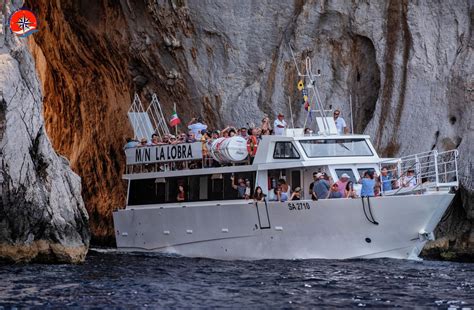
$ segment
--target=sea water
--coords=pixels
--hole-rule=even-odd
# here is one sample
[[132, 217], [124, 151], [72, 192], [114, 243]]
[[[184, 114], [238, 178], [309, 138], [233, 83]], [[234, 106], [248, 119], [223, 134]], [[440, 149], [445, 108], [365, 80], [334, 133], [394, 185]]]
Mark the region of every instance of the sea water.
[[387, 307], [429, 307], [474, 309], [474, 264], [436, 261], [416, 261], [385, 259], [361, 260], [286, 260], [226, 261], [157, 255], [91, 251], [84, 264], [75, 265], [53, 265], [31, 264], [0, 265], [0, 309], [31, 307], [49, 307], [60, 308], [69, 307], [158, 308], [267, 308], [372, 307], [380, 308]]

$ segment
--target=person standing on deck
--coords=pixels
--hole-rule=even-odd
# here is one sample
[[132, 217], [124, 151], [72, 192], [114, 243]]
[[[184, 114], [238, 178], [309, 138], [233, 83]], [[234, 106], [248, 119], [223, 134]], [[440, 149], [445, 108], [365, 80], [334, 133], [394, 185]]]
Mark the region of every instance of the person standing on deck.
[[237, 184], [234, 184], [235, 178], [232, 174], [231, 179], [233, 189], [237, 190], [237, 198], [245, 198], [246, 190], [247, 187], [246, 184], [245, 180], [241, 178], [238, 179]]
[[343, 196], [339, 190], [338, 185], [339, 184], [335, 183], [333, 185], [332, 183], [331, 189], [328, 193], [327, 199], [334, 199], [343, 198]]
[[125, 150], [130, 148], [134, 148], [138, 146], [139, 142], [131, 138], [127, 138], [126, 141], [126, 143], [123, 149]]
[[284, 119], [284, 115], [281, 113], [279, 113], [276, 120], [274, 122], [274, 134], [277, 135], [283, 135], [285, 128], [287, 128], [287, 124], [285, 120]]
[[357, 195], [355, 191], [353, 186], [353, 182], [352, 181], [348, 181], [346, 186], [345, 191], [344, 198], [357, 198]]
[[244, 127], [242, 127], [239, 131], [239, 136], [240, 136], [245, 139], [247, 140], [249, 138], [248, 133], [248, 129]]
[[316, 197], [316, 201], [318, 199], [325, 199], [327, 198], [330, 187], [329, 183], [325, 178], [324, 174], [322, 173], [317, 173], [316, 175], [317, 181], [315, 181], [313, 187], [313, 191]]
[[406, 176], [402, 177], [402, 186], [405, 187], [415, 187], [417, 184], [417, 182], [414, 169], [411, 168], [407, 170]]
[[257, 186], [254, 193], [253, 197], [255, 201], [264, 201], [266, 196], [263, 192], [262, 188], [259, 186]]
[[202, 131], [206, 130], [207, 129], [207, 125], [204, 124], [202, 118], [200, 117], [196, 118], [192, 118], [190, 122], [188, 124], [188, 129], [194, 133], [196, 139], [199, 140], [200, 140], [202, 135]]
[[178, 202], [182, 202], [185, 201], [185, 193], [183, 185], [179, 185], [178, 187], [177, 200]]
[[286, 183], [285, 179], [280, 179], [279, 181], [278, 179], [278, 184], [281, 188], [282, 193], [285, 193], [287, 197], [287, 198], [291, 196], [291, 186]]
[[262, 131], [270, 131], [271, 129], [270, 122], [269, 118], [265, 116], [262, 120], [262, 123], [260, 127], [261, 127]]
[[347, 134], [349, 131], [346, 124], [345, 120], [339, 115], [342, 113], [338, 109], [334, 111], [334, 119], [339, 136], [340, 135]]
[[342, 196], [344, 197], [345, 193], [346, 186], [350, 178], [348, 174], [347, 173], [343, 173], [340, 178], [336, 183], [338, 185], [338, 189]]
[[361, 178], [359, 182], [362, 184], [361, 193], [361, 197], [374, 197], [375, 195], [374, 189], [375, 187], [374, 171], [366, 171], [363, 178]]
[[392, 190], [392, 179], [388, 173], [388, 169], [385, 167], [383, 167], [381, 171], [380, 182], [381, 180], [383, 192]]
[[245, 181], [245, 187], [246, 185], [244, 196], [245, 199], [250, 199], [251, 197], [251, 184], [249, 180], [247, 178]]
[[316, 172], [314, 172], [313, 175], [313, 181], [309, 186], [309, 194], [312, 200], [318, 200], [317, 196], [314, 190], [314, 186], [315, 184], [319, 179]]

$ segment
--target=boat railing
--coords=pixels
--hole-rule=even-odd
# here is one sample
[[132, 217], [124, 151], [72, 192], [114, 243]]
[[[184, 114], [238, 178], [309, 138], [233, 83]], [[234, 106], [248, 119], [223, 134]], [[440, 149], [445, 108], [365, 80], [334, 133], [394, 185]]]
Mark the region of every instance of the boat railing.
[[202, 149], [203, 143], [201, 142], [195, 142], [193, 143], [188, 143], [172, 145], [156, 145], [136, 146], [125, 149], [126, 157], [125, 174], [157, 173], [174, 171], [200, 169], [224, 167], [229, 166], [240, 166], [251, 165], [253, 161], [253, 157], [249, 155], [242, 161], [238, 161], [222, 163], [213, 158], [207, 150], [201, 154], [190, 158], [178, 158], [174, 157], [163, 160], [154, 160], [155, 152], [146, 152], [147, 156], [145, 155], [143, 151], [150, 148], [153, 150], [157, 147], [185, 147], [188, 149], [197, 147], [198, 149]]
[[[416, 154], [402, 157], [396, 160], [386, 160], [379, 163], [380, 169], [387, 168], [387, 172], [388, 178], [381, 180], [381, 190], [383, 194], [392, 195], [402, 194], [407, 192], [422, 191], [432, 188], [436, 188], [438, 190], [443, 187], [459, 186], [459, 179], [457, 158], [459, 154], [457, 149], [447, 151], [439, 152], [435, 150]], [[393, 189], [389, 191], [384, 192], [384, 182], [390, 182]]]
[[230, 166], [244, 166], [252, 164], [247, 160], [240, 162], [235, 162], [227, 164], [212, 165], [215, 160], [210, 157], [199, 160], [193, 160], [176, 162], [154, 163], [143, 163], [126, 165], [125, 174], [155, 173], [162, 172], [176, 171], [185, 170], [202, 169], [223, 167]]

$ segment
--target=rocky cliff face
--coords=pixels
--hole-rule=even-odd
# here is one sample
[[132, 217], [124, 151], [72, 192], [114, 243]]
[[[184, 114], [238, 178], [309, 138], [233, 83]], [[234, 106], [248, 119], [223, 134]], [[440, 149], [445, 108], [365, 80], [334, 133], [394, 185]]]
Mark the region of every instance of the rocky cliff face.
[[[45, 131], [42, 110], [42, 96], [39, 82], [35, 69], [35, 64], [27, 45], [27, 41], [13, 36], [2, 23], [0, 38], [0, 105], [1, 139], [2, 187], [0, 205], [0, 260], [15, 261], [66, 262], [81, 262], [85, 257], [89, 244], [88, 216], [82, 200], [80, 178], [70, 169], [68, 160], [56, 154]], [[11, 8], [8, 2], [2, 15], [2, 21], [7, 21]]]
[[[124, 207], [124, 186], [120, 178], [124, 160], [121, 149], [125, 137], [131, 134], [126, 115], [133, 93], [137, 92], [146, 99], [155, 91], [164, 105], [168, 116], [173, 102], [177, 102], [179, 115], [185, 120], [200, 113], [211, 126], [242, 125], [259, 122], [264, 113], [272, 116], [281, 111], [289, 115], [288, 99], [290, 99], [296, 125], [302, 125], [306, 116], [301, 105], [296, 87], [297, 71], [290, 54], [289, 44], [293, 45], [299, 66], [307, 55], [313, 60], [313, 71], [320, 70], [322, 76], [318, 81], [324, 105], [340, 108], [347, 121], [350, 117], [349, 96], [353, 98], [354, 131], [371, 134], [380, 152], [388, 156], [403, 155], [434, 149], [460, 148], [461, 174], [468, 179], [472, 174], [472, 139], [474, 126], [472, 122], [472, 92], [473, 84], [472, 29], [473, 9], [469, 1], [446, 2], [442, 1], [421, 2], [404, 0], [368, 1], [204, 1], [166, 0], [150, 1], [65, 0], [59, 1], [31, 0], [26, 2], [42, 19], [42, 30], [34, 36], [34, 53], [45, 96], [44, 111], [46, 129], [56, 150], [70, 159], [73, 168], [83, 179], [83, 193], [90, 216], [93, 234], [99, 238], [112, 236], [111, 210]], [[464, 210], [462, 232], [446, 229], [445, 234], [461, 234], [468, 248], [473, 249], [472, 225], [473, 219], [472, 192], [458, 207]], [[452, 218], [450, 226], [456, 227], [459, 219]]]

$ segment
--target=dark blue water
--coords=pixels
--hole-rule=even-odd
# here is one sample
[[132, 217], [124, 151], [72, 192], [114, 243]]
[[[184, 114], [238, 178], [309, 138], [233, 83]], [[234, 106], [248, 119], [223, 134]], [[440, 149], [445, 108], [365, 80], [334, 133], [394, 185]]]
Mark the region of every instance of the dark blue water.
[[0, 308], [23, 307], [109, 307], [128, 308], [143, 307], [188, 308], [192, 307], [247, 308], [352, 307], [405, 307], [474, 308], [474, 264], [430, 261], [419, 262], [387, 259], [338, 261], [332, 260], [303, 260], [299, 261], [277, 260], [255, 261], [222, 261], [137, 254], [97, 253], [91, 252], [85, 263], [80, 265], [0, 265]]

